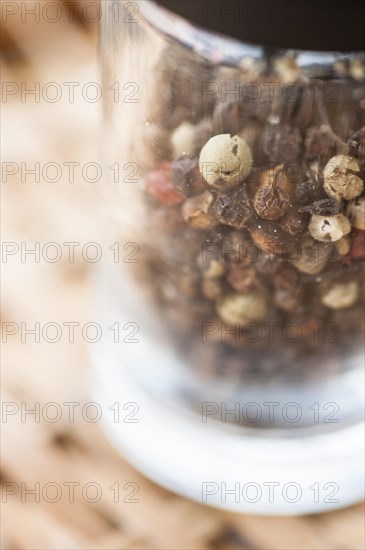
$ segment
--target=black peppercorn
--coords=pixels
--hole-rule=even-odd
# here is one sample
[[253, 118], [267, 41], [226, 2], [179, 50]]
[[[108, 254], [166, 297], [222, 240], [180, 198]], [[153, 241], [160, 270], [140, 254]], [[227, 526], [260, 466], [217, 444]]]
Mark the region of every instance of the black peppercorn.
[[341, 203], [335, 199], [327, 198], [329, 199], [322, 199], [306, 206], [301, 207], [298, 212], [306, 212], [312, 214], [316, 214], [324, 216], [330, 216], [341, 213], [342, 209]]
[[249, 198], [245, 187], [241, 187], [237, 191], [222, 193], [218, 194], [213, 206], [213, 211], [219, 223], [224, 224], [239, 229], [247, 227], [249, 221], [252, 213]]
[[282, 163], [283, 162], [293, 162], [299, 158], [302, 142], [302, 138], [298, 128], [287, 125], [276, 124], [278, 125], [271, 124], [266, 126], [263, 135], [263, 149], [272, 162]]
[[299, 211], [294, 207], [291, 207], [288, 211], [283, 217], [280, 221], [280, 228], [284, 231], [290, 235], [295, 236], [300, 234], [304, 232], [308, 225], [308, 221], [309, 217], [307, 213], [303, 213]]
[[257, 224], [251, 226], [251, 236], [255, 244], [263, 251], [272, 254], [285, 254], [290, 251], [291, 245], [295, 244], [295, 240], [281, 229], [280, 226], [272, 222], [262, 220], [255, 223]]
[[231, 264], [227, 278], [227, 280], [233, 289], [239, 292], [245, 293], [250, 292], [254, 289], [256, 284], [257, 280], [256, 270], [252, 267], [249, 266], [244, 263], [239, 263], [237, 264]]
[[172, 174], [171, 176], [174, 187], [185, 195], [190, 196], [196, 195], [203, 192], [206, 188], [205, 183], [200, 173], [197, 159], [192, 159], [188, 156], [183, 156], [176, 161], [172, 163]]
[[317, 187], [316, 183], [312, 180], [308, 180], [298, 184], [295, 194], [297, 199], [298, 205], [307, 205], [313, 202], [317, 195]]
[[352, 135], [348, 142], [348, 148], [349, 146], [348, 154], [353, 157], [357, 159], [359, 164], [360, 170], [360, 177], [364, 178], [365, 174], [365, 126], [358, 131]]
[[326, 164], [331, 157], [341, 152], [345, 152], [345, 144], [336, 136], [328, 125], [322, 125], [319, 127], [315, 126], [308, 129], [306, 135], [304, 145], [305, 143], [305, 156], [310, 160], [319, 159], [322, 165]]
[[294, 267], [289, 264], [282, 263], [278, 268], [274, 274], [272, 280], [275, 288], [279, 290], [294, 290], [298, 288], [300, 284], [300, 278], [298, 272]]
[[273, 112], [281, 124], [289, 124], [301, 129], [305, 129], [311, 126], [317, 121], [321, 119], [322, 102], [321, 93], [318, 87], [312, 83], [309, 85], [304, 80], [297, 80], [287, 82], [278, 88], [275, 103], [273, 107]]
[[228, 133], [232, 135], [238, 134], [248, 120], [248, 111], [242, 102], [230, 101], [218, 103], [214, 110], [213, 119], [213, 129], [215, 134], [223, 134]]

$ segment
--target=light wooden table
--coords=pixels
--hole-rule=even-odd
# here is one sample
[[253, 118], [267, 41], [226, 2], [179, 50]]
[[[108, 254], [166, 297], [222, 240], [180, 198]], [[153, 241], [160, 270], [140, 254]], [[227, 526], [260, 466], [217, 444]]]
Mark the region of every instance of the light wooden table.
[[[88, 393], [89, 360], [84, 342], [79, 337], [71, 344], [63, 338], [57, 343], [37, 342], [30, 336], [22, 343], [20, 330], [3, 345], [2, 398], [14, 413], [2, 422], [1, 477], [3, 490], [2, 517], [2, 548], [7, 550], [116, 549], [156, 549], [359, 550], [364, 547], [363, 507], [359, 505], [342, 511], [310, 517], [274, 518], [223, 513], [185, 500], [158, 487], [139, 474], [112, 449], [103, 436], [98, 423], [92, 424], [75, 413], [75, 422], [70, 422], [63, 405], [61, 420], [51, 423], [56, 411], [45, 404], [54, 403], [78, 402], [82, 405], [90, 401]], [[97, 223], [97, 189], [78, 178], [72, 185], [63, 174], [59, 183], [35, 182], [29, 176], [23, 184], [21, 168], [2, 185], [2, 240], [31, 248], [33, 244], [100, 241], [100, 228]], [[42, 100], [38, 104], [29, 97], [23, 104], [16, 93], [2, 103], [3, 138], [2, 161], [30, 165], [36, 163], [77, 161], [82, 164], [95, 160], [97, 152], [99, 105], [80, 101], [73, 104], [64, 99], [55, 104]], [[78, 322], [82, 325], [95, 319], [92, 285], [89, 278], [90, 266], [77, 252], [75, 264], [65, 259], [53, 264], [43, 260], [36, 264], [29, 255], [23, 264], [20, 252], [10, 256], [3, 268], [3, 284], [2, 323], [16, 323], [6, 327], [49, 323]], [[2, 81], [30, 88], [38, 81], [42, 87], [48, 82], [89, 82], [97, 80], [95, 29], [82, 23], [70, 24], [65, 18], [55, 25], [25, 23], [9, 19], [3, 44]], [[127, 482], [139, 487], [138, 502], [115, 502], [115, 483], [123, 488]], [[21, 410], [38, 407], [40, 411], [39, 423], [30, 413], [22, 420]], [[92, 503], [94, 486], [102, 491], [99, 502]], [[40, 502], [26, 490], [37, 489], [39, 482]], [[56, 502], [49, 502], [57, 497], [57, 487], [61, 488], [61, 498]], [[70, 488], [74, 483], [74, 502], [70, 502]]]

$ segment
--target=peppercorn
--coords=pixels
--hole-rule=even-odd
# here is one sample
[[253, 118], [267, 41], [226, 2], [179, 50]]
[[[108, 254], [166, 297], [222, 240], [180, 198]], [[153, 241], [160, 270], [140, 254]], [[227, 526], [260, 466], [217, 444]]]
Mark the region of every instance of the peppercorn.
[[295, 197], [297, 202], [299, 206], [305, 206], [315, 201], [317, 197], [318, 193], [318, 187], [316, 182], [312, 179], [308, 179], [299, 183], [298, 184], [295, 191]]
[[211, 206], [214, 200], [213, 195], [208, 191], [201, 194], [188, 199], [184, 203], [182, 207], [182, 215], [184, 220], [187, 224], [195, 229], [202, 230], [210, 229], [216, 226], [217, 222], [211, 211]]
[[180, 203], [185, 199], [184, 195], [175, 189], [172, 183], [172, 164], [169, 162], [164, 162], [159, 165], [158, 169], [149, 172], [146, 177], [146, 188], [150, 195], [157, 199], [162, 203], [166, 205], [175, 205]]
[[278, 262], [276, 257], [273, 258], [272, 254], [263, 251], [257, 248], [257, 257], [252, 257], [252, 261], [257, 272], [266, 276], [270, 277], [274, 275], [280, 267], [280, 263]]
[[318, 87], [312, 81], [310, 85], [305, 81], [298, 79], [291, 82], [287, 82], [280, 86], [274, 94], [275, 99], [273, 109], [274, 113], [281, 124], [289, 124], [293, 127], [301, 129], [305, 129], [309, 127], [319, 120], [319, 112], [321, 101], [321, 93]]
[[357, 229], [354, 229], [351, 243], [351, 247], [349, 252], [343, 260], [344, 265], [351, 265], [352, 261], [361, 258], [365, 258], [365, 231]]
[[331, 287], [322, 293], [321, 302], [326, 306], [331, 309], [344, 309], [354, 305], [359, 297], [359, 286], [357, 282], [353, 281], [345, 281], [336, 283], [330, 286]]
[[215, 135], [213, 128], [212, 122], [211, 118], [203, 118], [195, 127], [193, 155], [194, 157], [199, 156], [200, 152], [205, 144], [209, 141], [209, 139]]
[[206, 262], [203, 261], [201, 253], [197, 259], [197, 263], [202, 273], [203, 279], [209, 279], [218, 278], [222, 276], [225, 272], [225, 267], [220, 257], [220, 253], [218, 253], [216, 258], [209, 257]]
[[194, 145], [195, 126], [189, 122], [185, 121], [178, 126], [174, 131], [171, 137], [172, 144], [174, 153], [174, 160], [178, 159], [181, 155], [193, 155]]
[[212, 122], [215, 134], [224, 134], [228, 133], [232, 135], [238, 134], [243, 127], [248, 118], [247, 106], [246, 108], [243, 102], [229, 101], [218, 103], [214, 110]]
[[242, 182], [244, 178], [249, 172], [251, 168], [252, 160], [251, 150], [245, 141], [238, 136], [232, 136], [229, 134], [221, 134], [213, 137], [205, 144], [200, 154], [199, 163], [200, 170], [205, 180], [208, 184], [218, 188], [224, 188], [232, 186]]
[[201, 193], [206, 189], [206, 185], [200, 173], [197, 159], [192, 159], [188, 156], [182, 156], [172, 164], [172, 183], [176, 189], [186, 196], [193, 196]]
[[315, 275], [319, 273], [323, 270], [332, 251], [328, 249], [328, 245], [320, 242], [317, 242], [310, 238], [307, 237], [302, 240], [299, 251], [299, 254], [296, 254], [292, 261], [295, 268], [302, 273], [310, 275]]
[[210, 300], [216, 301], [218, 299], [222, 296], [227, 292], [227, 285], [224, 279], [220, 278], [208, 278], [202, 280], [201, 287], [201, 291], [204, 297]]
[[342, 214], [338, 214], [333, 216], [328, 216], [312, 215], [308, 228], [311, 235], [316, 240], [324, 242], [332, 242], [337, 241], [347, 234], [351, 231], [351, 225], [348, 219]]
[[364, 172], [365, 168], [365, 125], [361, 129], [352, 135], [348, 142], [349, 151], [349, 155], [357, 159], [359, 164], [360, 172], [360, 176], [363, 177], [365, 176]]
[[277, 289], [274, 291], [273, 300], [274, 304], [281, 309], [289, 313], [294, 311], [299, 307], [301, 297], [301, 293], [299, 289], [292, 290], [284, 289]]
[[299, 156], [301, 150], [302, 142], [301, 134], [298, 128], [280, 124], [268, 124], [263, 133], [263, 149], [272, 162], [279, 163], [295, 161]]
[[195, 298], [199, 296], [200, 292], [200, 276], [197, 270], [192, 268], [188, 265], [183, 265], [178, 271], [177, 278], [178, 290], [185, 296], [189, 298]]
[[308, 214], [298, 211], [296, 208], [292, 207], [288, 211], [280, 220], [280, 228], [285, 232], [292, 236], [296, 236], [304, 232], [308, 225]]
[[262, 136], [263, 136], [264, 126], [258, 122], [248, 122], [241, 130], [238, 135], [248, 144], [251, 150], [254, 161], [256, 166], [263, 164], [267, 161], [267, 156], [263, 149], [262, 145], [263, 141]]
[[245, 97], [242, 103], [246, 108], [248, 119], [250, 119], [257, 123], [267, 124], [267, 121], [271, 119], [274, 101], [280, 93], [278, 87], [267, 85], [269, 84], [266, 75], [262, 78], [258, 79], [253, 84], [255, 85], [248, 85], [245, 91]]
[[230, 325], [234, 325], [238, 323], [243, 325], [248, 322], [253, 321], [258, 321], [266, 318], [268, 306], [266, 297], [262, 291], [257, 291], [249, 294], [231, 293], [218, 300], [216, 305], [216, 309], [219, 316], [224, 322]]
[[283, 232], [279, 226], [267, 221], [260, 221], [257, 225], [251, 226], [251, 237], [256, 245], [263, 251], [273, 254], [283, 254], [287, 253], [290, 247], [295, 241], [287, 234]]
[[263, 173], [259, 182], [259, 188], [254, 196], [253, 205], [258, 215], [262, 218], [268, 220], [275, 220], [283, 216], [287, 209], [290, 203], [290, 197], [284, 188], [288, 189], [288, 181], [282, 174], [283, 167], [279, 166], [272, 170], [268, 170]]
[[233, 289], [239, 292], [246, 293], [252, 291], [255, 285], [257, 277], [255, 269], [244, 264], [233, 264], [231, 265], [227, 276], [227, 280]]
[[365, 196], [356, 198], [348, 204], [347, 214], [353, 227], [365, 231]]
[[224, 235], [219, 246], [222, 261], [226, 264], [239, 263], [248, 261], [248, 255], [249, 251], [252, 253], [251, 249], [254, 245], [246, 232], [237, 230], [231, 232], [231, 230]]
[[272, 280], [275, 288], [282, 290], [294, 290], [298, 288], [300, 284], [300, 280], [298, 272], [289, 264], [282, 264], [277, 270], [273, 276]]
[[331, 198], [322, 199], [300, 208], [298, 212], [307, 212], [313, 214], [324, 216], [332, 216], [338, 214], [342, 211], [342, 206], [340, 202], [335, 199]]
[[213, 206], [213, 211], [219, 223], [224, 224], [239, 229], [247, 227], [252, 213], [249, 198], [245, 187], [242, 187], [237, 190], [220, 193], [217, 196]]
[[360, 170], [358, 161], [353, 157], [342, 155], [337, 155], [329, 160], [324, 169], [324, 189], [327, 194], [328, 195], [338, 200], [350, 200], [356, 197], [362, 193], [364, 186], [363, 181], [356, 175]]
[[328, 125], [322, 125], [319, 127], [315, 126], [308, 129], [305, 138], [305, 154], [308, 159], [320, 159], [321, 163], [327, 163], [329, 159], [338, 153], [345, 151], [345, 144], [336, 136]]

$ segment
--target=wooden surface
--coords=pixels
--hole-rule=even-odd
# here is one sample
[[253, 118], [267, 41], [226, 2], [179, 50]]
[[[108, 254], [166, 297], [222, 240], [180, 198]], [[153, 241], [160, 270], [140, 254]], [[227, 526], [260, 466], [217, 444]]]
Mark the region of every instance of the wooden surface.
[[[144, 478], [122, 459], [105, 440], [99, 424], [88, 422], [77, 412], [72, 423], [63, 403], [78, 402], [81, 407], [90, 400], [88, 393], [89, 361], [85, 343], [78, 335], [72, 344], [63, 338], [54, 344], [42, 340], [38, 343], [30, 336], [22, 343], [20, 331], [3, 344], [2, 399], [15, 407], [40, 408], [39, 422], [30, 414], [23, 419], [19, 412], [2, 421], [1, 478], [3, 490], [1, 548], [8, 550], [108, 549], [167, 549], [352, 550], [364, 548], [363, 506], [359, 505], [345, 510], [318, 516], [270, 518], [224, 513], [187, 501], [160, 488]], [[100, 242], [100, 228], [97, 222], [98, 195], [96, 187], [79, 179], [72, 185], [64, 175], [58, 183], [28, 180], [22, 184], [20, 171], [2, 185], [2, 240], [33, 246], [35, 242]], [[81, 101], [72, 104], [64, 99], [56, 104], [28, 100], [23, 104], [18, 95], [2, 104], [3, 135], [2, 162], [35, 163], [78, 161], [82, 164], [97, 159], [98, 125], [101, 105]], [[20, 255], [14, 255], [3, 267], [2, 323], [22, 324], [78, 322], [82, 325], [95, 319], [89, 264], [77, 252], [74, 264], [62, 259], [58, 263], [22, 261]], [[96, 29], [80, 19], [72, 25], [65, 17], [55, 25], [8, 21], [2, 44], [2, 81], [15, 83], [78, 82], [84, 83], [96, 80]], [[43, 406], [53, 401], [62, 407], [62, 418], [56, 422], [49, 421], [56, 412]], [[131, 489], [138, 488], [138, 502], [127, 502]], [[40, 489], [40, 502], [25, 490], [36, 488], [38, 482]], [[98, 487], [102, 494], [97, 503], [89, 502], [95, 495], [91, 487]], [[48, 502], [56, 496], [54, 484], [62, 490], [58, 502]], [[70, 498], [69, 487], [75, 482], [74, 501]], [[116, 485], [122, 489], [118, 499], [115, 492]], [[83, 495], [86, 485], [91, 491]]]

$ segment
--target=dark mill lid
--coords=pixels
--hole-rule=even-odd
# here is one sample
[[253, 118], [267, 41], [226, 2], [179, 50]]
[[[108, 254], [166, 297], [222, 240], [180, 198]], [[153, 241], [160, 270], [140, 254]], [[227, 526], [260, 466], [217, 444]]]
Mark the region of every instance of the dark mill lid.
[[224, 34], [244, 42], [276, 48], [326, 51], [349, 52], [361, 51], [365, 49], [365, 0], [303, 0], [299, 1], [291, 0], [156, 0], [157, 3], [190, 21], [208, 30]]

